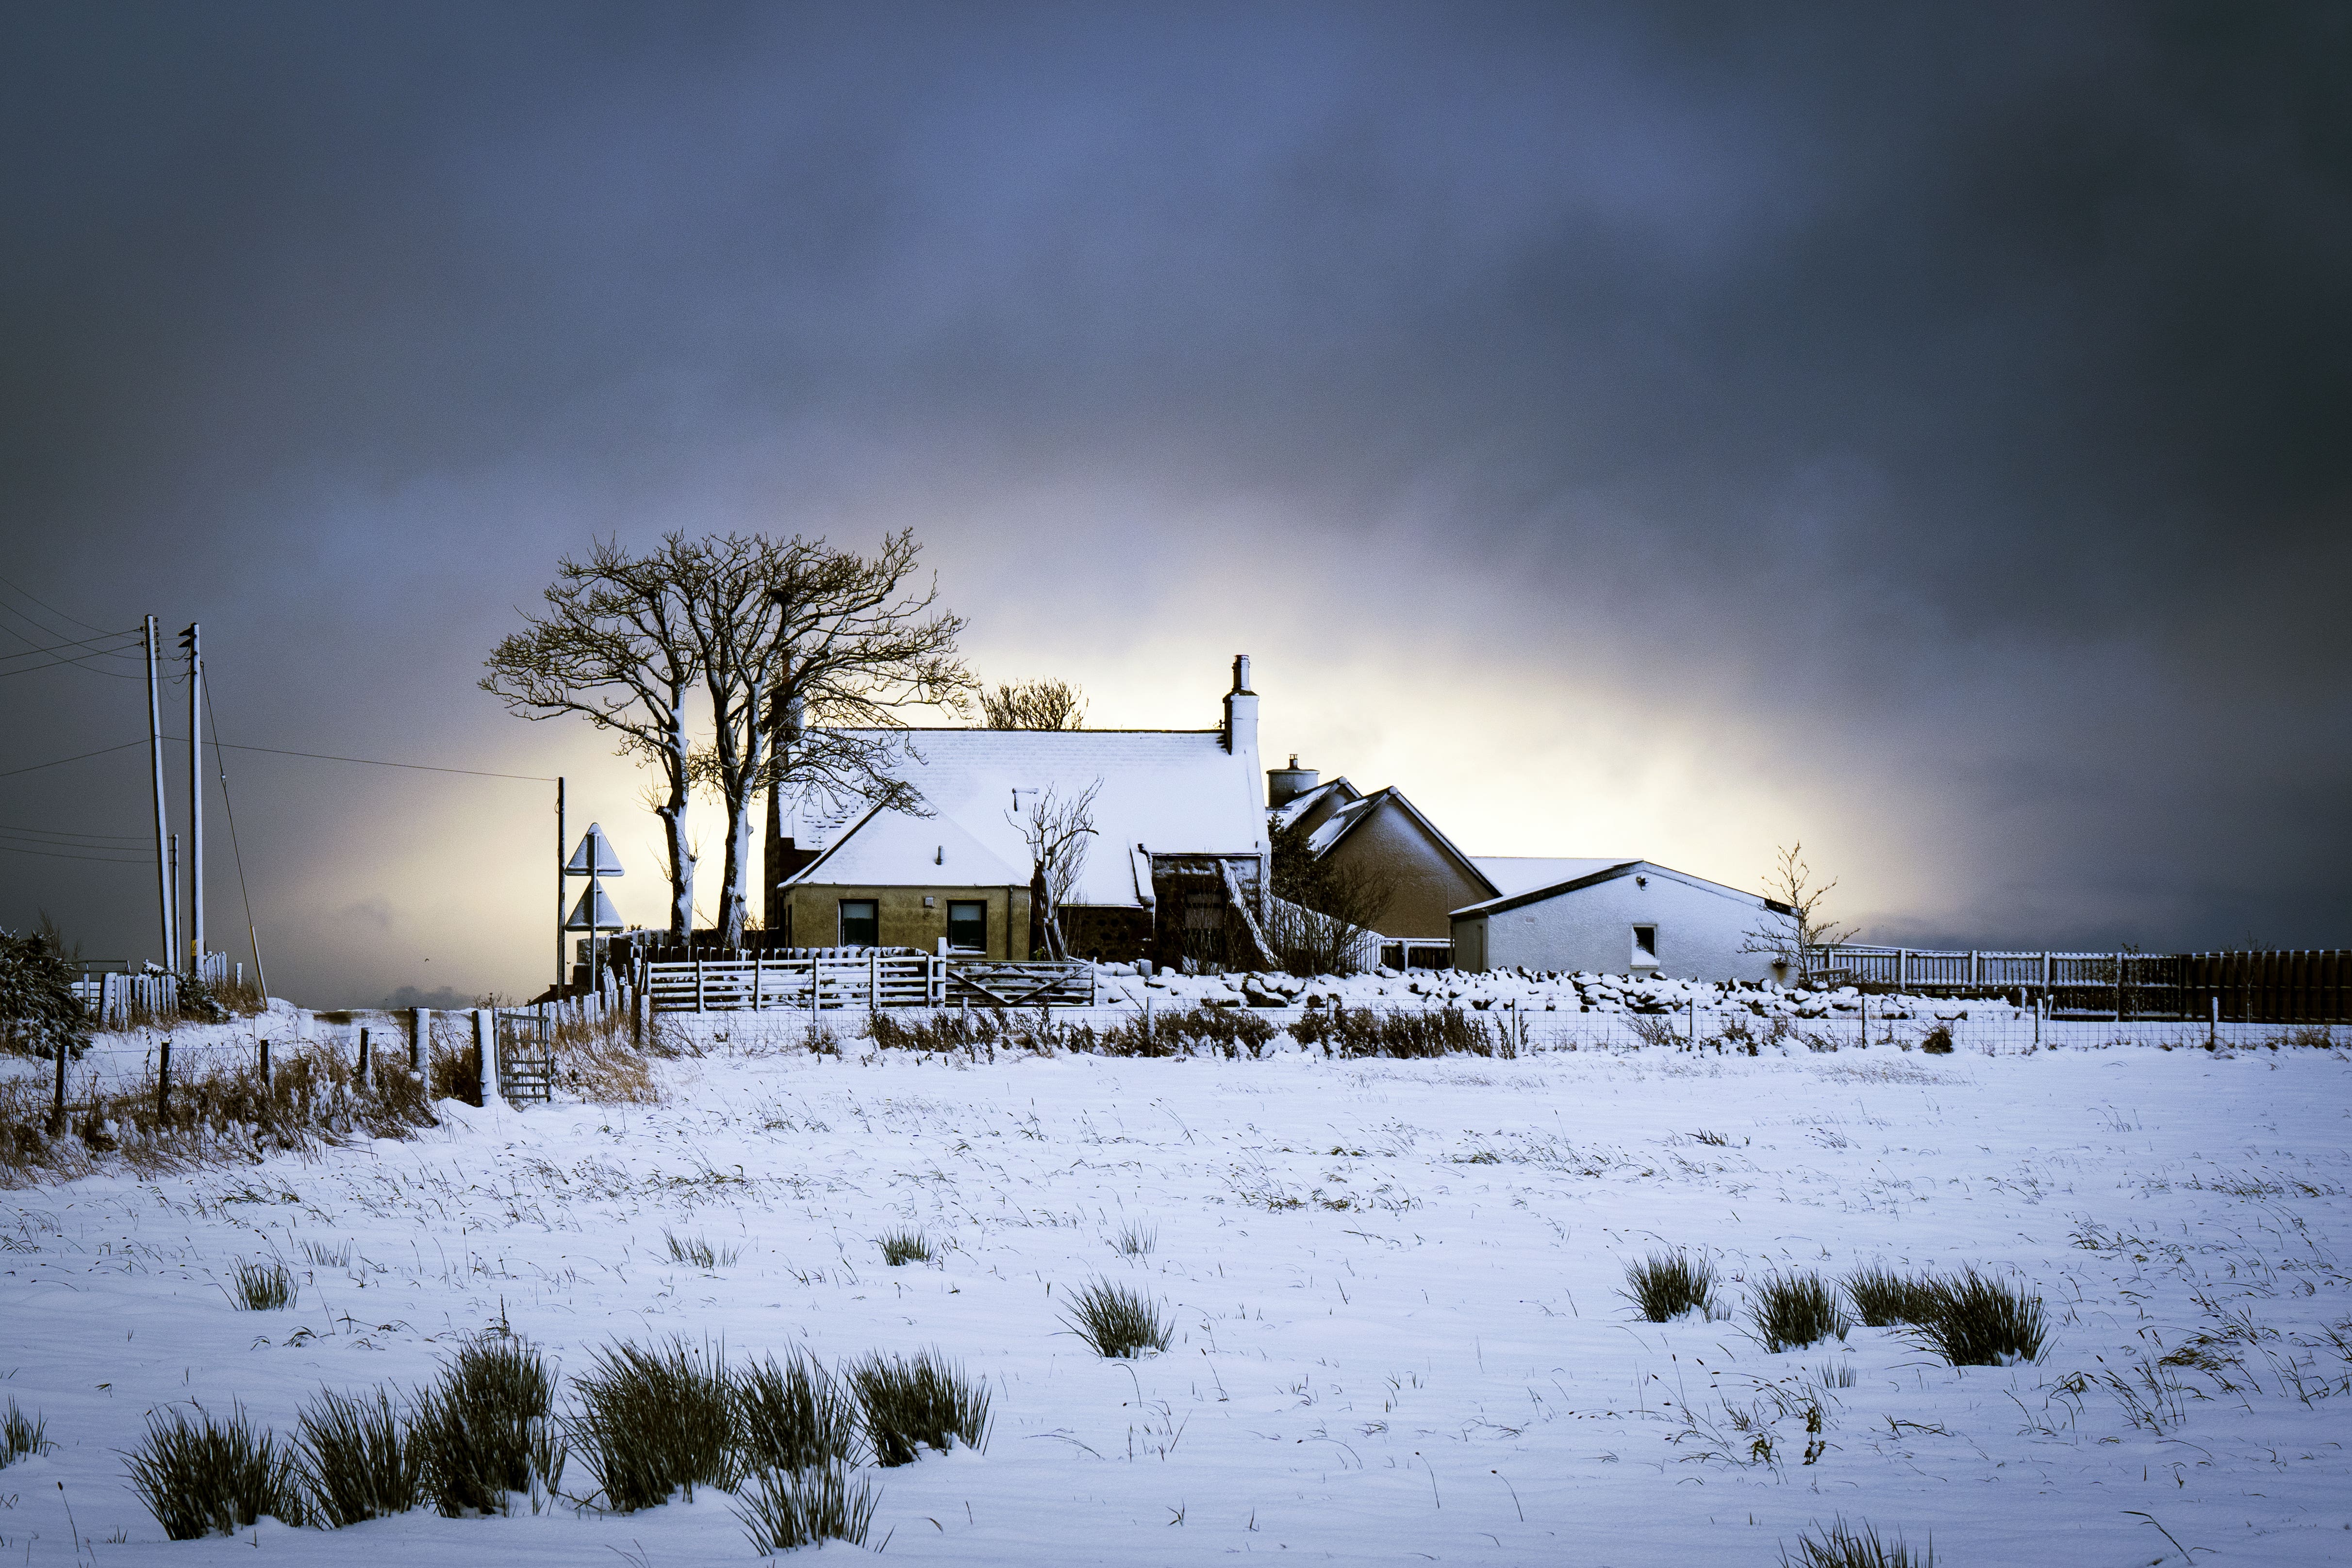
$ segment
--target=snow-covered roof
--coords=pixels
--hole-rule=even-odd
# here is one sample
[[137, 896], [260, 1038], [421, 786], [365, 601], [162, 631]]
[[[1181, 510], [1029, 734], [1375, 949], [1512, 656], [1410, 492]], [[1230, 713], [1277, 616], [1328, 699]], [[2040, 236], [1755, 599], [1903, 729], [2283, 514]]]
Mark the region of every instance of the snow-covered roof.
[[[1011, 818], [1015, 790], [1050, 789], [1068, 800], [1100, 779], [1092, 812], [1097, 831], [1069, 903], [1136, 906], [1149, 901], [1150, 854], [1265, 854], [1265, 816], [1255, 755], [1226, 752], [1219, 731], [918, 729], [901, 732], [908, 751], [896, 773], [917, 789], [934, 816], [870, 809], [825, 838], [820, 858], [789, 880], [819, 885], [1027, 886], [1031, 862], [1024, 836]], [[793, 816], [814, 828], [828, 812], [820, 799]]]
[[1506, 856], [1473, 856], [1471, 861], [1496, 889], [1499, 895], [1507, 897], [1533, 889], [1577, 880], [1607, 868], [1632, 863], [1636, 857], [1619, 856], [1574, 858]]
[[1526, 905], [1637, 873], [1669, 879], [1697, 890], [1788, 914], [1787, 906], [1755, 894], [1642, 860], [1614, 862], [1559, 862], [1551, 863], [1572, 865], [1584, 864], [1597, 867], [1583, 873], [1505, 894], [1499, 897], [1453, 911], [1453, 918], [1496, 914]]
[[1275, 831], [1289, 828], [1320, 802], [1336, 800], [1352, 801], [1362, 798], [1343, 775], [1301, 792], [1281, 805], [1271, 809], [1267, 814]]

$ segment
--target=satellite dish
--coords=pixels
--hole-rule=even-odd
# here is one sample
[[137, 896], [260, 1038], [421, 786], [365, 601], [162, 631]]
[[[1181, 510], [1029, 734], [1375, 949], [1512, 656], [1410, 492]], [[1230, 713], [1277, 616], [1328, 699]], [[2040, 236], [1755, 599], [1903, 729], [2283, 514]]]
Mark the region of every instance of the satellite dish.
[[565, 867], [565, 875], [618, 878], [625, 874], [622, 865], [599, 824], [592, 822]]
[[[594, 890], [595, 914], [594, 930], [622, 930], [625, 925], [611, 901], [600, 888]], [[590, 893], [583, 892], [565, 923], [565, 930], [590, 930]]]

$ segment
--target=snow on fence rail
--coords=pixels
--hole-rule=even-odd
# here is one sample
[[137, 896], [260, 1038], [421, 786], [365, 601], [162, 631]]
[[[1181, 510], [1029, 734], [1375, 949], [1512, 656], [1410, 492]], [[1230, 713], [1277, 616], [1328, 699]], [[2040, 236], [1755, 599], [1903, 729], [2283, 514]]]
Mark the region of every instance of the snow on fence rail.
[[936, 1008], [964, 1003], [986, 1007], [1091, 1006], [1097, 998], [1093, 969], [1081, 964], [1026, 964], [959, 960], [917, 952], [869, 949], [859, 952], [809, 951], [801, 956], [646, 964], [641, 983], [652, 1013], [730, 1011], [877, 1009], [886, 1008]]
[[1840, 945], [1810, 950], [1807, 977], [1816, 981], [1886, 986], [1908, 992], [2009, 991], [2044, 999], [2063, 1009], [2105, 1011], [2123, 1017], [2212, 1018], [2254, 1023], [2352, 1022], [2352, 950], [2282, 950], [2190, 953], [1959, 951]]
[[[179, 976], [164, 972], [91, 971], [86, 971], [69, 982], [73, 996], [101, 1028], [124, 1027], [136, 1018], [166, 1014], [177, 1009]], [[199, 967], [204, 979], [212, 986], [244, 985], [243, 964], [232, 964], [226, 954], [206, 954]]]

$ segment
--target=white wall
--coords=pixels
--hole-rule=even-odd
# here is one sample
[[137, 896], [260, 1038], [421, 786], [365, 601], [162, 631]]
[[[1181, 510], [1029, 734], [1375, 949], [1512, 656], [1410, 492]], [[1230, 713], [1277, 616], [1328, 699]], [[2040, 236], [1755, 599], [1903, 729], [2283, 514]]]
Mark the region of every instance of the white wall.
[[1689, 881], [1655, 867], [1644, 866], [1633, 873], [1514, 908], [1454, 920], [1456, 965], [1474, 969], [1514, 967], [1624, 973], [1633, 968], [1633, 926], [1644, 924], [1657, 927], [1658, 973], [1674, 977], [1759, 980], [1774, 977], [1768, 955], [1740, 953], [1747, 932], [1769, 925], [1761, 899]]

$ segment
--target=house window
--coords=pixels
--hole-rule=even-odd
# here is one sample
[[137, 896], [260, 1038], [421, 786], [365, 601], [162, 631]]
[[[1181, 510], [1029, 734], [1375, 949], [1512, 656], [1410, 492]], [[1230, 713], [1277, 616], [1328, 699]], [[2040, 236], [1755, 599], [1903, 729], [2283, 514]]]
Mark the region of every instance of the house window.
[[1633, 949], [1633, 961], [1638, 965], [1654, 965], [1658, 963], [1657, 942], [1657, 928], [1654, 925], [1638, 925], [1632, 927]]
[[950, 952], [985, 954], [987, 938], [986, 903], [980, 901], [950, 901], [948, 906], [948, 942]]
[[877, 900], [844, 900], [839, 903], [839, 945], [843, 946], [878, 946], [878, 915]]

